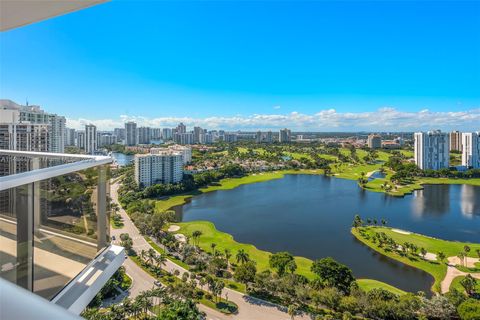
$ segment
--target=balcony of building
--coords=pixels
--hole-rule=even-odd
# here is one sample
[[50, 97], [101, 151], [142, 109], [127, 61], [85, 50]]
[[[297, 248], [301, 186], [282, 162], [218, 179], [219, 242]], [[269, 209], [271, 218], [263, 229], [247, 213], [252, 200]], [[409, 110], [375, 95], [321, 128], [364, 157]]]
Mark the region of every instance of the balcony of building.
[[[0, 150], [0, 277], [60, 306], [76, 314], [82, 311], [124, 261], [124, 249], [110, 244], [109, 227], [109, 165], [113, 159], [106, 157]], [[9, 294], [3, 291], [11, 287], [2, 286], [2, 295]]]

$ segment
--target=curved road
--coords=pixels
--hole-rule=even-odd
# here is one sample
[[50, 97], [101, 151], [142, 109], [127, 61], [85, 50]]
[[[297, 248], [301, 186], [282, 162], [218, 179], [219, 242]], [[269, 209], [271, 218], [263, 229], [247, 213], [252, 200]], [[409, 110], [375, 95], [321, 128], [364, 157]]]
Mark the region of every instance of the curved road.
[[[254, 298], [231, 289], [225, 288], [222, 294], [223, 298], [227, 293], [229, 300], [235, 302], [238, 306], [238, 313], [234, 315], [225, 315], [217, 311], [199, 304], [199, 309], [203, 311], [207, 314], [207, 319], [218, 320], [252, 320], [256, 319], [267, 320], [290, 320], [291, 318], [286, 312], [285, 308], [278, 305]], [[137, 251], [142, 250], [147, 250], [152, 248], [140, 233], [121, 206], [118, 200], [118, 192], [119, 184], [114, 182], [111, 186], [111, 199], [118, 204], [120, 208], [119, 214], [121, 215], [124, 224], [123, 228], [117, 229], [111, 229], [111, 234], [117, 238], [112, 242], [120, 243], [119, 237], [121, 233], [128, 233], [133, 240], [133, 249]], [[133, 283], [129, 293], [130, 297], [135, 297], [142, 291], [151, 289], [154, 285], [155, 279], [129, 259], [126, 259], [124, 264], [127, 273], [132, 277]], [[168, 260], [163, 268], [172, 273], [177, 269], [182, 274], [189, 271]], [[311, 317], [304, 315], [298, 315], [294, 319], [311, 319]]]

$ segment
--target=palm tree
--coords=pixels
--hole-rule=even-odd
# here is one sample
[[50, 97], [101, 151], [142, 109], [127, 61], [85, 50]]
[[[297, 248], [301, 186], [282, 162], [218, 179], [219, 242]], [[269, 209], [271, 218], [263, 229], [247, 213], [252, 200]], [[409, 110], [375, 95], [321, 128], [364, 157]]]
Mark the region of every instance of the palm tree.
[[471, 250], [471, 248], [467, 245], [464, 246], [465, 258], [465, 265], [468, 266], [468, 254]]
[[465, 253], [463, 252], [461, 252], [457, 254], [457, 256], [459, 259], [461, 263], [461, 265], [462, 265], [466, 264], [464, 263], [465, 259]]
[[420, 251], [422, 255], [422, 256], [424, 260], [427, 253], [427, 250], [426, 249], [422, 247], [420, 250]]
[[230, 250], [229, 249], [225, 249], [224, 251], [225, 259], [226, 257], [227, 268], [228, 270], [229, 264], [229, 259], [231, 258], [232, 254]]
[[143, 248], [140, 253], [140, 257], [143, 263], [146, 259], [146, 252]]
[[155, 250], [152, 248], [150, 248], [147, 253], [148, 257], [149, 264], [153, 263], [154, 260], [157, 254]]
[[472, 296], [475, 292], [475, 288], [477, 284], [477, 280], [473, 278], [470, 274], [466, 274], [468, 275], [460, 281], [460, 283], [464, 288], [466, 292], [469, 296]]
[[384, 219], [381, 219], [381, 222], [384, 227], [387, 223], [388, 222]]
[[195, 230], [194, 232], [193, 230], [192, 236], [194, 241], [194, 245], [196, 244], [198, 246], [199, 237], [203, 234], [200, 230]]
[[444, 254], [442, 251], [439, 251], [437, 254], [437, 259], [441, 262], [443, 262], [446, 258], [445, 252]]
[[211, 246], [210, 244], [212, 251], [212, 253], [215, 255], [216, 250], [215, 249], [216, 245], [217, 247], [216, 243], [211, 243]]
[[243, 264], [249, 261], [249, 254], [245, 252], [245, 250], [244, 249], [240, 249], [237, 253], [236, 255], [236, 259], [237, 263], [241, 263]]
[[167, 259], [164, 254], [158, 254], [160, 255], [156, 255], [154, 259], [156, 264], [156, 267], [159, 269], [161, 269], [161, 265], [165, 265]]

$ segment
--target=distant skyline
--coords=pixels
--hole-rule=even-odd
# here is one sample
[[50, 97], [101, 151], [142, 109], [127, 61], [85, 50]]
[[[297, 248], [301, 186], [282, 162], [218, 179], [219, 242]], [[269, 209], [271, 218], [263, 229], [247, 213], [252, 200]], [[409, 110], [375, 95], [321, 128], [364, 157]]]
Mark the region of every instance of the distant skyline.
[[445, 130], [480, 130], [480, 2], [440, 1], [299, 2], [167, 1], [112, 1], [104, 4], [0, 34], [0, 98], [40, 105], [49, 112], [65, 115], [69, 126], [78, 128], [91, 121], [101, 129], [114, 129], [130, 118], [144, 125], [171, 127], [181, 120], [189, 126], [198, 125], [211, 129], [277, 129], [281, 127], [310, 131], [412, 131], [439, 128]]

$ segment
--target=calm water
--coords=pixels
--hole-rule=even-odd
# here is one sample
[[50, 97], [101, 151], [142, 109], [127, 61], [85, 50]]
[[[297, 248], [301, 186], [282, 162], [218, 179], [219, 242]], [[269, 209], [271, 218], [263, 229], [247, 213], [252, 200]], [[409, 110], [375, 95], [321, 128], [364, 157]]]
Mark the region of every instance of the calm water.
[[112, 157], [119, 165], [120, 166], [124, 166], [129, 164], [133, 161], [134, 157], [134, 155], [128, 155], [121, 153], [116, 152], [112, 152]]
[[445, 239], [475, 242], [480, 242], [480, 187], [461, 185], [430, 185], [410, 196], [399, 198], [361, 190], [354, 181], [309, 175], [288, 175], [283, 179], [245, 185], [232, 190], [207, 193], [193, 198], [191, 202], [178, 209], [183, 221], [202, 220], [212, 221], [219, 230], [232, 234], [238, 242], [251, 243], [261, 249], [273, 252], [284, 251], [313, 259], [330, 256], [352, 268], [357, 278], [372, 278], [386, 282], [408, 291], [428, 291], [434, 279], [426, 273], [407, 266], [382, 256], [358, 242], [350, 233], [350, 226], [356, 212], [364, 218], [368, 217], [387, 220], [390, 226]]

